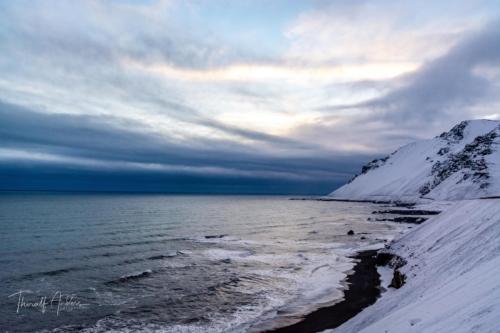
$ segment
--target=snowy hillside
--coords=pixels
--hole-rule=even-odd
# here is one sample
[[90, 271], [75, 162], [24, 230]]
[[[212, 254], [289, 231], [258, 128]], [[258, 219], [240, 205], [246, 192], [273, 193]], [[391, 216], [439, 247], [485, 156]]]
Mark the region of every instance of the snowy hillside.
[[472, 120], [462, 122], [446, 132], [432, 139], [419, 141], [403, 146], [387, 157], [373, 161], [364, 166], [361, 173], [355, 177], [347, 184], [333, 192], [328, 196], [339, 199], [362, 200], [387, 200], [418, 201], [424, 198], [440, 200], [450, 200], [467, 199], [500, 195], [500, 121], [480, 120]]
[[[500, 199], [489, 199], [487, 200], [470, 200], [458, 201], [439, 215], [430, 219], [392, 244], [389, 251], [402, 257], [407, 263], [399, 270], [406, 275], [406, 284], [399, 289], [389, 288], [375, 304], [365, 309], [359, 314], [331, 332], [348, 333], [385, 333], [413, 332], [440, 333], [444, 332], [463, 333], [473, 332], [490, 333], [500, 333]], [[383, 286], [387, 288], [387, 281]]]

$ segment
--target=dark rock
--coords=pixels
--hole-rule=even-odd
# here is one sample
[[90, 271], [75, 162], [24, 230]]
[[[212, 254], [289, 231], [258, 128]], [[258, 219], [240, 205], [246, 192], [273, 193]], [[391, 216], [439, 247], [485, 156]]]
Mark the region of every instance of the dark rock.
[[406, 279], [406, 276], [397, 269], [395, 269], [394, 272], [393, 277], [389, 286], [390, 287], [397, 289], [401, 288], [405, 283]]
[[399, 207], [410, 209], [414, 208], [415, 204], [416, 203], [407, 202], [397, 201], [393, 201], [394, 206]]
[[386, 214], [405, 215], [436, 215], [440, 213], [439, 211], [418, 210], [407, 210], [396, 209], [392, 210], [373, 211], [372, 214]]
[[372, 214], [385, 214], [406, 215], [436, 215], [440, 213], [439, 211], [431, 210], [411, 209], [413, 210], [399, 209], [389, 209], [387, 210], [377, 210], [372, 212]]
[[369, 171], [377, 168], [385, 164], [385, 163], [389, 158], [391, 156], [386, 156], [386, 157], [379, 159], [375, 159], [363, 166], [360, 174], [356, 175], [347, 182], [350, 183], [356, 178], [360, 175], [365, 174]]
[[397, 269], [402, 267], [406, 264], [406, 260], [399, 256], [388, 252], [387, 252], [382, 251], [377, 253], [376, 261], [376, 265], [379, 266], [388, 266], [392, 268]]
[[394, 255], [392, 259], [389, 262], [389, 267], [397, 269], [402, 267], [407, 264], [406, 260], [399, 256], [395, 255]]
[[409, 216], [405, 217], [385, 218], [378, 219], [378, 218], [374, 220], [377, 221], [385, 221], [390, 222], [403, 223], [420, 224], [425, 221], [427, 220], [427, 218], [421, 217], [414, 217]]
[[353, 230], [349, 230], [347, 233], [347, 235], [354, 235], [354, 231]]
[[[432, 167], [431, 173], [434, 177], [432, 180], [425, 184], [419, 189], [419, 193], [423, 196], [427, 194], [437, 186], [452, 175], [458, 172], [463, 172], [461, 179], [457, 183], [470, 179], [482, 189], [489, 186], [488, 180], [490, 177], [485, 157], [493, 152], [492, 148], [494, 141], [498, 136], [497, 132], [499, 128], [495, 129], [484, 135], [476, 137], [471, 143], [466, 145], [460, 152], [449, 154], [445, 160], [436, 162]], [[468, 124], [465, 122], [456, 126], [448, 133], [443, 133], [440, 137], [453, 142], [463, 139], [463, 129]]]
[[427, 218], [419, 217], [409, 217], [406, 216], [402, 217], [395, 217], [393, 220], [398, 223], [408, 223], [419, 224], [427, 220]]
[[450, 148], [448, 147], [443, 147], [445, 148], [441, 148], [437, 153], [438, 155], [442, 156], [446, 154], [450, 151]]
[[468, 122], [467, 121], [463, 121], [455, 126], [448, 132], [443, 132], [439, 137], [449, 142], [457, 142], [463, 139], [464, 135], [464, 131], [468, 124]]
[[226, 236], [227, 235], [222, 234], [220, 235], [208, 235], [204, 236], [206, 240], [207, 239], [211, 239], [222, 238]]
[[394, 256], [393, 254], [385, 252], [381, 252], [377, 253], [376, 261], [376, 265], [379, 266], [386, 266], [389, 262]]

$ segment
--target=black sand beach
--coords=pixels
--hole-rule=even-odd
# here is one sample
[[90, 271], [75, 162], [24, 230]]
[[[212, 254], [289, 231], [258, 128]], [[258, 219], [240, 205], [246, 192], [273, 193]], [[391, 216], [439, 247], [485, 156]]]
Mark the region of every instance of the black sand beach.
[[349, 287], [344, 294], [344, 300], [329, 307], [319, 309], [305, 316], [303, 320], [292, 325], [268, 331], [270, 333], [297, 333], [318, 332], [327, 329], [336, 328], [360, 312], [361, 310], [374, 303], [380, 294], [380, 277], [377, 271], [376, 262], [377, 250], [360, 251], [354, 258], [360, 261], [355, 265], [353, 274], [348, 276], [346, 281]]

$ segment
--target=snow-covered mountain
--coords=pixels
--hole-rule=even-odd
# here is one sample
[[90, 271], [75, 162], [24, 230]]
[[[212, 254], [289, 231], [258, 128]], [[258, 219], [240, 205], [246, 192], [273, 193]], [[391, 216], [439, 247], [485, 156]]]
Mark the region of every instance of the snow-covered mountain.
[[449, 132], [445, 132], [435, 138], [411, 143], [400, 148], [387, 157], [375, 160], [362, 167], [361, 173], [353, 178], [349, 183], [333, 192], [328, 196], [339, 199], [360, 200], [385, 200], [418, 201], [425, 198], [439, 200], [451, 200], [468, 199], [500, 195], [500, 121], [484, 120], [468, 120], [454, 126]]

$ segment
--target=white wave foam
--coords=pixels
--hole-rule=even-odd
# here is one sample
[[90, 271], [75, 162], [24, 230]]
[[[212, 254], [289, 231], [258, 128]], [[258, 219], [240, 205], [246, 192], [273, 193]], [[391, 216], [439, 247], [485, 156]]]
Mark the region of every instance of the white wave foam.
[[224, 260], [228, 259], [233, 260], [239, 259], [250, 256], [252, 252], [246, 251], [232, 250], [228, 250], [220, 248], [216, 248], [218, 249], [213, 249], [205, 250], [203, 253], [204, 256], [209, 258], [213, 260]]

